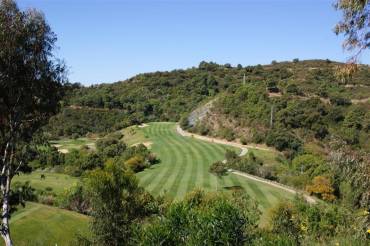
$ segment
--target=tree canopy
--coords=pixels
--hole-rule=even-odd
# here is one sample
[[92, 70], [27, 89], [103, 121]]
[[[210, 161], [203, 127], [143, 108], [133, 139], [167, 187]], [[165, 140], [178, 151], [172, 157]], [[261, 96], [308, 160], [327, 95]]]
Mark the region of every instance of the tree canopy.
[[11, 245], [9, 226], [9, 196], [11, 179], [16, 173], [25, 169], [27, 162], [27, 145], [31, 140], [33, 135], [46, 120], [57, 111], [64, 81], [65, 69], [63, 65], [54, 58], [53, 51], [57, 37], [51, 30], [42, 13], [34, 9], [25, 11], [20, 11], [15, 2], [11, 0], [1, 0], [0, 6], [0, 125], [1, 189], [2, 215], [1, 234], [5, 241], [6, 245]]

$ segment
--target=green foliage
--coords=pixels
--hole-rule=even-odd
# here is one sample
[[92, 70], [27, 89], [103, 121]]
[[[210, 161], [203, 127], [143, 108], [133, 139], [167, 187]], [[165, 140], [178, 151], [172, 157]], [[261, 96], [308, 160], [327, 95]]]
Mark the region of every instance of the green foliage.
[[1, 176], [1, 192], [2, 222], [0, 226], [1, 235], [7, 245], [12, 245], [9, 226], [10, 211], [11, 179], [20, 172], [29, 170], [29, 146], [35, 133], [45, 124], [50, 117], [57, 112], [62, 95], [62, 86], [64, 82], [65, 68], [56, 58], [53, 53], [55, 47], [56, 37], [47, 23], [43, 14], [35, 9], [28, 11], [20, 10], [14, 0], [0, 1], [0, 45], [1, 49], [0, 56], [0, 154], [1, 158], [0, 167], [2, 171]]
[[292, 150], [296, 152], [300, 150], [302, 145], [302, 142], [292, 134], [286, 131], [280, 130], [271, 130], [273, 131], [269, 131], [266, 137], [266, 143], [268, 146], [272, 146], [276, 148], [277, 150], [282, 151], [288, 149]]
[[342, 237], [345, 235], [353, 241], [359, 241], [366, 240], [365, 230], [361, 228], [364, 224], [359, 219], [351, 217], [352, 211], [340, 207], [336, 205], [330, 205], [323, 203], [312, 205], [308, 204], [299, 198], [292, 203], [282, 203], [272, 210], [270, 219], [272, 232], [278, 235], [286, 236], [294, 240], [295, 244], [302, 244], [304, 245], [322, 241], [326, 242], [332, 239], [336, 240], [338, 237]]
[[145, 162], [144, 158], [141, 156], [134, 156], [129, 159], [125, 161], [125, 165], [126, 167], [134, 172], [138, 172], [143, 170], [148, 166]]
[[232, 159], [229, 158], [227, 162], [227, 166], [230, 168], [244, 172], [254, 175], [258, 175], [261, 167], [264, 163], [254, 155], [253, 151], [248, 151], [248, 155], [241, 157], [236, 157]]
[[286, 88], [286, 93], [294, 95], [302, 95], [302, 92], [301, 92], [296, 84], [289, 84]]
[[97, 151], [103, 158], [104, 159], [111, 158], [122, 155], [126, 149], [126, 145], [121, 141], [120, 142], [120, 138], [116, 138], [108, 136], [97, 141], [96, 143]]
[[35, 193], [35, 189], [31, 187], [30, 183], [31, 182], [27, 181], [23, 183], [19, 182], [14, 182], [11, 189], [10, 195], [10, 199], [11, 211], [12, 213], [17, 210], [17, 205], [21, 204], [24, 208], [26, 201], [36, 201], [37, 197]]
[[179, 123], [181, 128], [186, 130], [187, 128], [188, 130], [189, 126], [188, 115], [183, 115], [185, 116], [182, 116]]
[[38, 148], [29, 165], [34, 170], [39, 169], [39, 168], [43, 169], [47, 167], [52, 167], [56, 166], [61, 165], [64, 163], [64, 155], [58, 152], [57, 148], [56, 148], [52, 146], [45, 146], [47, 147], [42, 147]]
[[187, 195], [186, 200], [173, 203], [160, 218], [156, 219], [152, 224], [143, 229], [140, 240], [140, 245], [157, 245], [161, 244], [168, 245], [243, 245], [250, 242], [255, 236], [259, 214], [256, 204], [248, 197], [240, 193], [231, 196], [206, 194], [200, 191], [195, 191]]
[[95, 242], [99, 244], [110, 245], [126, 245], [129, 241], [132, 234], [132, 225], [135, 221], [144, 217], [151, 213], [149, 204], [153, 201], [150, 195], [146, 193], [143, 189], [139, 187], [135, 176], [128, 172], [126, 172], [122, 166], [114, 162], [110, 162], [102, 169], [97, 169], [89, 173], [85, 182], [86, 190], [91, 202], [91, 210], [92, 221], [91, 226]]
[[76, 184], [69, 188], [70, 189], [65, 189], [57, 198], [57, 203], [59, 207], [74, 211], [85, 214], [87, 214], [91, 211], [91, 207], [90, 200], [86, 193], [84, 186], [80, 183], [76, 183]]
[[219, 130], [219, 133], [218, 133], [220, 137], [226, 139], [227, 141], [231, 141], [235, 139], [235, 136], [233, 131], [229, 128], [221, 128], [223, 129]]
[[227, 169], [225, 165], [225, 164], [220, 161], [214, 163], [210, 166], [209, 171], [210, 172], [218, 177], [221, 177], [227, 174]]
[[312, 178], [314, 177], [322, 174], [329, 171], [329, 168], [321, 157], [311, 154], [304, 154], [302, 155], [296, 156], [292, 161], [292, 165], [295, 171], [299, 173], [304, 173], [308, 175]]

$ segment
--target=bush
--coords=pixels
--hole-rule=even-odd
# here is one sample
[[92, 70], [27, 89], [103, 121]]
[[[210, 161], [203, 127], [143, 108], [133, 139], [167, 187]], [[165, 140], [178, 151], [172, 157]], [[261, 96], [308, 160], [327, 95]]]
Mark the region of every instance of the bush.
[[13, 204], [24, 204], [25, 201], [37, 201], [37, 196], [34, 188], [32, 188], [29, 181], [27, 181], [23, 183], [21, 182], [14, 182], [12, 185], [11, 191], [10, 194], [10, 203]]
[[229, 149], [227, 149], [225, 153], [225, 157], [227, 161], [227, 162], [232, 161], [238, 158], [238, 155], [233, 151]]
[[338, 106], [347, 106], [351, 105], [351, 101], [349, 99], [338, 96], [332, 96], [334, 97], [330, 97], [330, 100], [331, 104]]
[[289, 149], [295, 151], [293, 152], [297, 152], [301, 149], [302, 143], [300, 140], [293, 135], [287, 132], [276, 130], [269, 132], [266, 138], [266, 143], [268, 146], [272, 146], [276, 148], [277, 150], [281, 151]]
[[181, 116], [180, 122], [180, 124], [179, 122], [181, 128], [185, 130], [189, 128], [190, 127], [189, 124], [188, 116], [186, 115], [182, 117]]
[[263, 132], [255, 131], [254, 130], [252, 137], [252, 142], [259, 144], [265, 142], [265, 137], [266, 137], [264, 133]]
[[255, 239], [259, 216], [259, 211], [255, 202], [243, 194], [239, 193], [231, 195], [215, 194], [206, 195], [201, 191], [196, 191], [188, 194], [183, 201], [176, 202], [170, 205], [163, 215], [156, 219], [149, 225], [141, 228], [139, 240], [139, 245], [232, 245], [239, 246], [249, 244]]
[[88, 196], [86, 196], [85, 191], [82, 185], [83, 184], [78, 183], [65, 191], [57, 197], [57, 202], [58, 206], [62, 208], [67, 209], [78, 212], [79, 213], [88, 214], [91, 208], [90, 203]]
[[139, 172], [145, 169], [147, 166], [143, 157], [141, 156], [134, 156], [129, 159], [124, 162], [126, 163], [124, 163], [126, 167], [136, 173], [137, 172]]
[[254, 175], [258, 175], [260, 173], [260, 169], [263, 164], [263, 162], [254, 155], [253, 151], [249, 151], [247, 155], [242, 157], [236, 156], [237, 157], [227, 159], [227, 166], [234, 169]]
[[220, 137], [226, 139], [227, 141], [231, 141], [235, 139], [235, 137], [234, 133], [231, 129], [227, 128], [222, 128], [219, 132]]
[[289, 84], [286, 88], [286, 93], [296, 95], [302, 95], [302, 93], [296, 84]]
[[322, 176], [318, 176], [313, 179], [312, 184], [307, 186], [306, 189], [310, 194], [313, 194], [324, 200], [329, 201], [334, 201], [336, 198], [334, 194], [334, 189], [329, 178]]
[[227, 171], [227, 169], [224, 163], [223, 163], [219, 161], [214, 163], [210, 166], [209, 171], [210, 172], [215, 175], [219, 177], [226, 175]]
[[241, 137], [240, 140], [241, 144], [246, 145], [248, 144], [248, 142], [247, 138], [243, 137]]

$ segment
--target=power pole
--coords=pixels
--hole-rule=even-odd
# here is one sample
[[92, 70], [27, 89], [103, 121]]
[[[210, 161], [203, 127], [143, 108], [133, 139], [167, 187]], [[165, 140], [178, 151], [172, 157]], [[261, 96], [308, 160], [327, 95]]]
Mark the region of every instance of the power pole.
[[272, 129], [273, 128], [273, 124], [274, 112], [274, 105], [271, 106], [270, 122], [270, 128]]

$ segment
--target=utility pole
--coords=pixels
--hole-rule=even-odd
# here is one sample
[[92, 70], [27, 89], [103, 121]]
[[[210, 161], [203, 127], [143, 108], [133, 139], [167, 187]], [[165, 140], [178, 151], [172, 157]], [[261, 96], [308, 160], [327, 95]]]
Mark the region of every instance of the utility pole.
[[271, 106], [270, 122], [270, 128], [272, 129], [273, 128], [273, 124], [274, 112], [274, 105]]
[[246, 80], [245, 73], [243, 75], [243, 85], [247, 84], [246, 83]]

